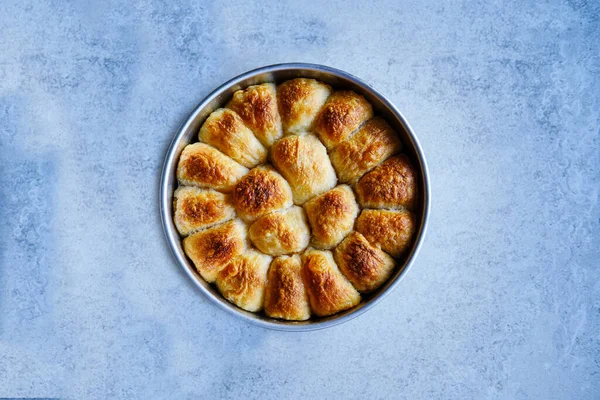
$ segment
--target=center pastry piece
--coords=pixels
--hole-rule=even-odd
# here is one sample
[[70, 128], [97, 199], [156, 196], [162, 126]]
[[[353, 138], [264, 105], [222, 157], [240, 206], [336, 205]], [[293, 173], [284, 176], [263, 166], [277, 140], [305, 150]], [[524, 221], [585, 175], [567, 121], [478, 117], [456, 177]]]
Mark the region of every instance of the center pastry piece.
[[215, 285], [225, 299], [247, 311], [264, 313], [271, 318], [298, 321], [328, 316], [353, 308], [361, 302], [361, 295], [379, 289], [402, 264], [402, 257], [410, 247], [418, 224], [414, 213], [418, 203], [418, 176], [410, 158], [401, 152], [403, 146], [396, 132], [383, 118], [374, 115], [373, 106], [362, 96], [350, 90], [334, 90], [329, 85], [313, 79], [297, 78], [279, 84], [265, 83], [237, 91], [227, 105], [211, 113], [198, 131], [198, 142], [187, 145], [180, 154], [177, 171], [178, 187], [174, 194], [174, 222], [182, 238], [184, 251], [204, 281]]

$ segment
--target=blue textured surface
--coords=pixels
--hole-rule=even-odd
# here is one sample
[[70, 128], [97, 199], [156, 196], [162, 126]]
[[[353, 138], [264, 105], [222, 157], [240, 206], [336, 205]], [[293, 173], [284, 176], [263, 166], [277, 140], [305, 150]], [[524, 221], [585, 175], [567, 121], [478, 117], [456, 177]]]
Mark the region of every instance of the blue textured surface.
[[[259, 397], [272, 398], [549, 399], [600, 399], [600, 10], [598, 1], [514, 1], [386, 2], [345, 1], [311, 5], [288, 3], [266, 6], [255, 0], [199, 5], [158, 1], [120, 2], [82, 2], [2, 0], [0, 14], [0, 397], [127, 398]], [[158, 219], [158, 175], [168, 144], [180, 123], [202, 97], [228, 78], [258, 66], [290, 61], [316, 62], [343, 69], [366, 80], [392, 100], [405, 114], [420, 138], [431, 167], [433, 197], [430, 231], [419, 259], [400, 286], [375, 309], [349, 323], [324, 331], [296, 334], [267, 331], [243, 323], [216, 308], [189, 284], [169, 254]]]

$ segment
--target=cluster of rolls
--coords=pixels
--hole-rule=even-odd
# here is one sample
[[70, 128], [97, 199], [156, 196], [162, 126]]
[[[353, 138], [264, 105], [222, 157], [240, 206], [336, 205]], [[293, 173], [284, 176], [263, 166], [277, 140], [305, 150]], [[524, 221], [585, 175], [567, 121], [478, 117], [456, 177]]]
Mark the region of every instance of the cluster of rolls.
[[270, 317], [288, 320], [307, 320], [313, 315], [328, 316], [353, 307], [361, 302], [361, 294], [376, 290], [391, 276], [398, 258], [409, 248], [416, 226], [414, 212], [418, 194], [416, 171], [407, 156], [401, 154], [402, 144], [396, 133], [384, 119], [373, 116], [372, 104], [354, 91], [334, 90], [328, 85], [314, 79], [296, 78], [277, 85], [269, 83], [252, 86], [236, 92], [226, 107], [216, 110], [206, 119], [198, 133], [199, 142], [184, 147], [179, 160], [177, 176], [180, 185], [174, 194], [174, 222], [183, 238], [183, 248], [204, 280], [215, 284], [224, 297], [241, 308], [254, 312], [262, 310]]

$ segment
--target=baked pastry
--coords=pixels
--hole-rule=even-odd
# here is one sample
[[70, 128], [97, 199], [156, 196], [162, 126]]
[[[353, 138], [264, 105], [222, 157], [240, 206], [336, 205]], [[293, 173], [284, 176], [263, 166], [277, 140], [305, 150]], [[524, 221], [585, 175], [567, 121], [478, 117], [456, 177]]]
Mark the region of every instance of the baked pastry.
[[240, 217], [247, 221], [252, 221], [264, 214], [291, 206], [292, 204], [292, 192], [288, 183], [284, 178], [271, 167], [261, 166], [252, 170], [239, 181], [235, 188], [233, 194], [233, 201], [237, 212]]
[[248, 169], [209, 145], [202, 143], [195, 143], [189, 145], [184, 148], [180, 156], [177, 171], [177, 177], [180, 184], [189, 186], [206, 187], [226, 192], [230, 191], [233, 187], [248, 171]]
[[395, 263], [394, 259], [380, 249], [370, 244], [368, 240], [359, 232], [352, 232], [349, 236], [348, 235], [334, 251], [334, 258], [341, 271], [359, 292], [369, 292], [375, 290], [387, 281], [394, 269]]
[[401, 150], [402, 145], [396, 133], [384, 119], [380, 117], [375, 117], [367, 122], [353, 135], [346, 141], [341, 143], [329, 153], [330, 159], [337, 173], [338, 178], [340, 182], [353, 182], [355, 181], [391, 155]]
[[174, 221], [178, 230], [181, 235], [185, 236], [197, 230], [207, 228], [220, 223], [233, 219], [235, 216], [235, 210], [231, 202], [230, 195], [221, 193], [214, 190], [183, 186], [177, 189], [174, 194], [174, 206], [175, 210]]
[[300, 134], [308, 130], [312, 124], [317, 114], [331, 93], [332, 90], [330, 86], [314, 79], [296, 78], [285, 82], [279, 85], [277, 89], [278, 105], [284, 132]]
[[361, 178], [356, 186], [357, 195], [360, 203], [363, 207], [372, 208], [385, 208], [392, 209], [405, 208], [412, 209], [415, 207], [418, 193], [416, 179], [416, 173], [408, 157], [402, 154], [397, 156], [391, 157]]
[[292, 135], [283, 138], [275, 143], [271, 151], [271, 157], [274, 165], [288, 181], [292, 189], [295, 204], [301, 205], [309, 199], [334, 187], [337, 179], [324, 146], [315, 136], [311, 135], [298, 136]]
[[371, 104], [362, 96], [352, 91], [335, 91], [328, 99], [316, 118], [314, 123], [313, 130], [326, 147], [330, 149], [347, 139], [362, 123], [372, 118], [373, 114], [373, 110]]
[[233, 110], [221, 108], [210, 114], [200, 129], [199, 134], [199, 140], [213, 146], [214, 147], [247, 168], [252, 168], [260, 164], [264, 164], [267, 156], [267, 151], [242, 120]]
[[415, 220], [413, 214], [406, 210], [370, 210], [364, 209], [357, 219], [356, 230], [364, 235], [365, 238], [372, 244], [377, 246], [395, 258], [401, 256], [411, 243], [415, 228]]
[[266, 315], [272, 318], [279, 318], [287, 320], [295, 320], [300, 321], [309, 319], [311, 314], [308, 296], [302, 276], [302, 267], [301, 260], [299, 255], [285, 256], [278, 257], [272, 262], [268, 272], [264, 303], [264, 308]]
[[360, 304], [362, 294], [380, 289], [395, 271], [397, 261], [411, 245], [418, 224], [412, 211], [418, 206], [418, 173], [407, 156], [400, 154], [402, 143], [390, 125], [382, 117], [373, 117], [373, 108], [363, 96], [350, 90], [334, 90], [328, 85], [313, 79], [297, 78], [279, 84], [267, 83], [251, 86], [235, 92], [225, 108], [219, 108], [206, 118], [197, 135], [200, 142], [187, 145], [181, 153], [177, 170], [179, 186], [174, 193], [174, 222], [182, 238], [184, 251], [204, 280], [215, 285], [225, 299], [247, 311], [264, 313], [267, 317], [295, 321], [329, 316]]
[[303, 209], [297, 206], [293, 206], [287, 209], [267, 214], [261, 217], [251, 225], [248, 232], [251, 242], [261, 251], [267, 254], [274, 256], [301, 252], [308, 246], [310, 237], [310, 232]]
[[352, 189], [347, 185], [340, 185], [308, 201], [304, 205], [312, 230], [312, 245], [319, 248], [329, 249], [338, 245], [346, 235], [353, 230], [354, 223], [359, 211]]
[[220, 269], [225, 266], [228, 262], [246, 251], [246, 226], [239, 220], [233, 220], [209, 229], [203, 230], [186, 237], [183, 241], [183, 247], [186, 254], [192, 261], [203, 279], [210, 283], [214, 282]]
[[277, 98], [275, 85], [271, 83], [266, 83], [258, 85], [251, 86], [243, 90], [239, 90], [234, 93], [231, 101], [227, 104], [227, 108], [234, 110], [254, 133], [264, 146], [270, 147], [274, 142], [282, 136], [282, 128], [281, 119], [278, 110]]
[[231, 302], [235, 304], [239, 307], [248, 311], [254, 312], [262, 310], [268, 269], [272, 259], [271, 257], [262, 253], [249, 249], [243, 254], [233, 259], [224, 266], [218, 273], [216, 280], [216, 284], [222, 295]]
[[303, 267], [303, 275], [305, 283], [309, 296], [312, 311], [319, 316], [328, 316], [353, 307], [359, 303], [361, 298], [358, 292], [339, 270], [335, 263], [332, 255], [330, 251], [315, 250], [308, 250], [302, 255]]

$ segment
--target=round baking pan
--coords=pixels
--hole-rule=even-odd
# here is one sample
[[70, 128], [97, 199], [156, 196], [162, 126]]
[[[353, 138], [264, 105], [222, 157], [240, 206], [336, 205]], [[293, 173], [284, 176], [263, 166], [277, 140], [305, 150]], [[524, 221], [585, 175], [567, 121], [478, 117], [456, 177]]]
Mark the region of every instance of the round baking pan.
[[[288, 63], [263, 67], [242, 74], [228, 81], [209, 94], [193, 111], [177, 132], [167, 152], [162, 172], [159, 198], [161, 218], [167, 241], [177, 262], [200, 291], [214, 303], [226, 311], [248, 322], [270, 329], [290, 331], [307, 331], [331, 327], [359, 316], [377, 304], [398, 285], [413, 263], [419, 251], [425, 235], [430, 206], [430, 186], [427, 165], [421, 148], [416, 136], [403, 116], [386, 97], [359, 79], [343, 71], [321, 65], [298, 63]], [[218, 108], [224, 106], [235, 91], [254, 85], [269, 82], [278, 83], [298, 77], [313, 78], [327, 83], [336, 89], [349, 89], [361, 94], [373, 105], [375, 114], [384, 117], [397, 132], [403, 144], [403, 152], [409, 156], [416, 167], [419, 177], [419, 206], [416, 211], [418, 225], [412, 245], [404, 255], [395, 271], [387, 282], [374, 292], [362, 295], [363, 300], [359, 305], [349, 310], [324, 318], [312, 318], [307, 321], [293, 322], [269, 318], [262, 313], [251, 313], [239, 308], [222, 297], [216, 288], [203, 280], [183, 251], [182, 242], [173, 221], [173, 193], [177, 186], [176, 169], [180, 153], [187, 144], [197, 141], [198, 130], [208, 115]]]

